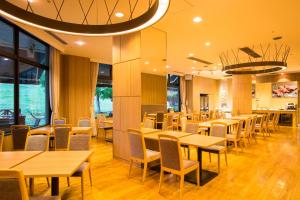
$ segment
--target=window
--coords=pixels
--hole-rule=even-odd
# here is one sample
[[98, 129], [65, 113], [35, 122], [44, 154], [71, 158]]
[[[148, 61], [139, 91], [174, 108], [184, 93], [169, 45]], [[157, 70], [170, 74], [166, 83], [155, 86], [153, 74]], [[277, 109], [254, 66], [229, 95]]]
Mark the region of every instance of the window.
[[100, 64], [99, 67], [98, 79], [94, 101], [94, 109], [96, 114], [104, 113], [107, 116], [112, 116], [112, 110], [113, 112], [112, 105], [112, 66], [110, 65], [104, 64]]
[[172, 109], [176, 112], [179, 112], [180, 110], [180, 77], [176, 75], [170, 75], [169, 73], [167, 83], [167, 107], [168, 109]]
[[49, 89], [48, 72], [49, 66], [49, 46], [41, 41], [40, 41], [16, 26], [0, 18], [0, 129], [8, 130], [10, 125], [17, 124], [25, 124], [34, 127], [42, 126], [49, 124], [49, 97], [48, 93]]

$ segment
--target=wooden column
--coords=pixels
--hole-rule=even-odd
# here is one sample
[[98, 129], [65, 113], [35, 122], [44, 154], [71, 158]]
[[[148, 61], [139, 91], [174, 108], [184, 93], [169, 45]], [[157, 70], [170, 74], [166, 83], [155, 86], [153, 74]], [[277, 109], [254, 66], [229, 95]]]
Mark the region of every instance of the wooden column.
[[244, 114], [251, 114], [252, 112], [252, 80], [251, 75], [233, 75], [232, 78], [232, 111], [233, 115]]
[[119, 158], [127, 160], [129, 159], [129, 151], [127, 129], [130, 128], [139, 129], [141, 121], [141, 32], [137, 32], [131, 34], [113, 37], [113, 114], [113, 154], [115, 158]]

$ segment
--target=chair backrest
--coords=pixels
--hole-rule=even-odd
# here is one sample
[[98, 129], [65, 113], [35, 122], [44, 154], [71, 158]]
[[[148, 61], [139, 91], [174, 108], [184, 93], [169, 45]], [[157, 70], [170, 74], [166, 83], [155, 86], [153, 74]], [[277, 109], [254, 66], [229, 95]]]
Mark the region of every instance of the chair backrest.
[[59, 125], [66, 124], [66, 118], [58, 118], [53, 120], [53, 125]]
[[3, 200], [29, 200], [29, 198], [25, 182], [25, 179], [23, 174], [22, 171], [16, 170], [2, 169], [4, 170], [0, 170], [0, 199]]
[[169, 113], [167, 117], [167, 125], [168, 127], [173, 125], [173, 121], [174, 115], [173, 113]]
[[4, 131], [0, 131], [0, 153], [2, 151], [3, 147], [4, 135]]
[[251, 131], [252, 132], [254, 133], [255, 131], [256, 124], [257, 120], [257, 117], [256, 116], [252, 118]]
[[160, 112], [158, 112], [157, 115], [156, 121], [159, 122], [163, 122], [164, 120], [164, 113]]
[[144, 160], [145, 156], [146, 148], [144, 137], [141, 131], [133, 129], [128, 129], [128, 137], [130, 153], [130, 156], [135, 159]]
[[70, 137], [70, 133], [72, 130], [72, 125], [70, 124], [63, 124], [59, 125], [55, 125], [54, 128], [55, 146], [55, 150], [68, 150], [69, 148]]
[[145, 118], [144, 123], [143, 124], [144, 128], [154, 128], [154, 120], [148, 119], [150, 118]]
[[14, 150], [24, 150], [26, 142], [28, 132], [30, 131], [30, 127], [25, 125], [12, 125], [11, 128], [12, 139], [13, 147]]
[[160, 134], [158, 135], [159, 139], [159, 146], [161, 154], [161, 167], [179, 171], [182, 169], [183, 169], [181, 149], [180, 148], [180, 144], [178, 138], [177, 138], [173, 136]]
[[182, 117], [181, 116], [180, 121], [181, 130], [184, 132], [186, 129], [187, 118], [186, 117]]
[[247, 136], [250, 134], [252, 126], [251, 127], [252, 119], [250, 118], [248, 119], [246, 119], [245, 122], [245, 133], [244, 131], [246, 137]]
[[89, 134], [78, 134], [75, 132], [71, 131], [70, 134], [70, 139], [69, 150], [72, 151], [83, 151], [90, 150], [91, 148], [91, 135]]
[[276, 113], [276, 118], [274, 122], [275, 125], [278, 125], [280, 117], [280, 113]]
[[89, 118], [81, 118], [83, 119], [79, 119], [78, 122], [78, 126], [81, 127], [91, 127], [91, 122]]
[[[227, 136], [227, 127], [228, 127], [226, 123], [222, 122], [213, 122], [211, 123], [210, 132], [210, 136], [226, 138]], [[226, 147], [227, 143], [226, 144], [226, 139], [223, 144], [223, 142], [217, 145], [221, 145]]]
[[185, 132], [189, 133], [198, 134], [199, 130], [199, 124], [197, 123], [187, 122], [186, 125]]
[[46, 130], [32, 130], [28, 132], [28, 136], [26, 141], [25, 150], [28, 151], [48, 151], [49, 147], [49, 145], [50, 131]]
[[243, 129], [244, 121], [242, 120], [240, 120], [237, 128], [236, 137], [238, 139], [240, 139], [242, 130]]

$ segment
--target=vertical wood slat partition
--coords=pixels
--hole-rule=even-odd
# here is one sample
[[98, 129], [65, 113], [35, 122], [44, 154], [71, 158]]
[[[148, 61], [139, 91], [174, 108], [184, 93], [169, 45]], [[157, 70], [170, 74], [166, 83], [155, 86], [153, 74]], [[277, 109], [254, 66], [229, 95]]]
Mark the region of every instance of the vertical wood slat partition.
[[79, 118], [84, 117], [90, 117], [91, 91], [91, 74], [90, 59], [88, 58], [67, 55], [63, 55], [62, 58], [61, 76], [60, 101], [60, 115], [67, 118], [68, 122], [73, 125], [76, 126]]
[[113, 37], [113, 113], [114, 111], [113, 120], [114, 121], [113, 128], [113, 157], [128, 160], [129, 158], [129, 152], [127, 132], [128, 128], [140, 129], [141, 111], [141, 41], [141, 32], [137, 32], [131, 34]]

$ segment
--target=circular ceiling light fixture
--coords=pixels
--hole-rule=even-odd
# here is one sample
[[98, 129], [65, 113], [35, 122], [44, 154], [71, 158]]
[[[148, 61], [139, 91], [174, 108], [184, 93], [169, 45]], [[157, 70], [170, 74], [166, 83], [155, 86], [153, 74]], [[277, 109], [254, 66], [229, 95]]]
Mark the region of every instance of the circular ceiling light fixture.
[[[12, 1], [15, 3], [12, 3], [5, 0], [0, 3], [0, 14], [11, 19], [31, 26], [50, 31], [67, 34], [89, 36], [108, 36], [126, 34], [138, 31], [146, 28], [158, 22], [166, 13], [169, 7], [170, 0], [162, 0], [136, 1], [136, 3], [132, 5], [127, 3], [125, 4], [118, 0], [114, 2], [105, 0], [101, 0], [103, 4], [98, 3], [96, 4], [94, 0], [90, 3], [78, 1], [62, 1], [59, 3], [56, 1], [46, 1], [39, 7], [36, 5], [31, 7], [31, 1], [27, 0], [27, 4], [23, 4], [18, 1]], [[122, 22], [114, 22], [112, 16], [115, 11], [118, 10], [118, 5], [123, 7], [128, 6], [129, 13], [125, 14], [129, 16], [126, 20], [123, 16]], [[106, 12], [98, 13], [94, 10], [100, 10], [98, 6], [105, 5], [101, 10], [106, 10]]]
[[223, 67], [222, 71], [228, 75], [254, 74], [259, 74], [276, 72], [287, 68], [287, 59], [290, 51], [290, 47], [286, 45], [280, 44], [282, 45], [275, 44], [273, 45], [269, 44], [264, 46], [262, 45], [257, 46], [247, 47], [240, 48], [236, 50], [231, 50], [220, 54], [220, 59], [222, 63]]

